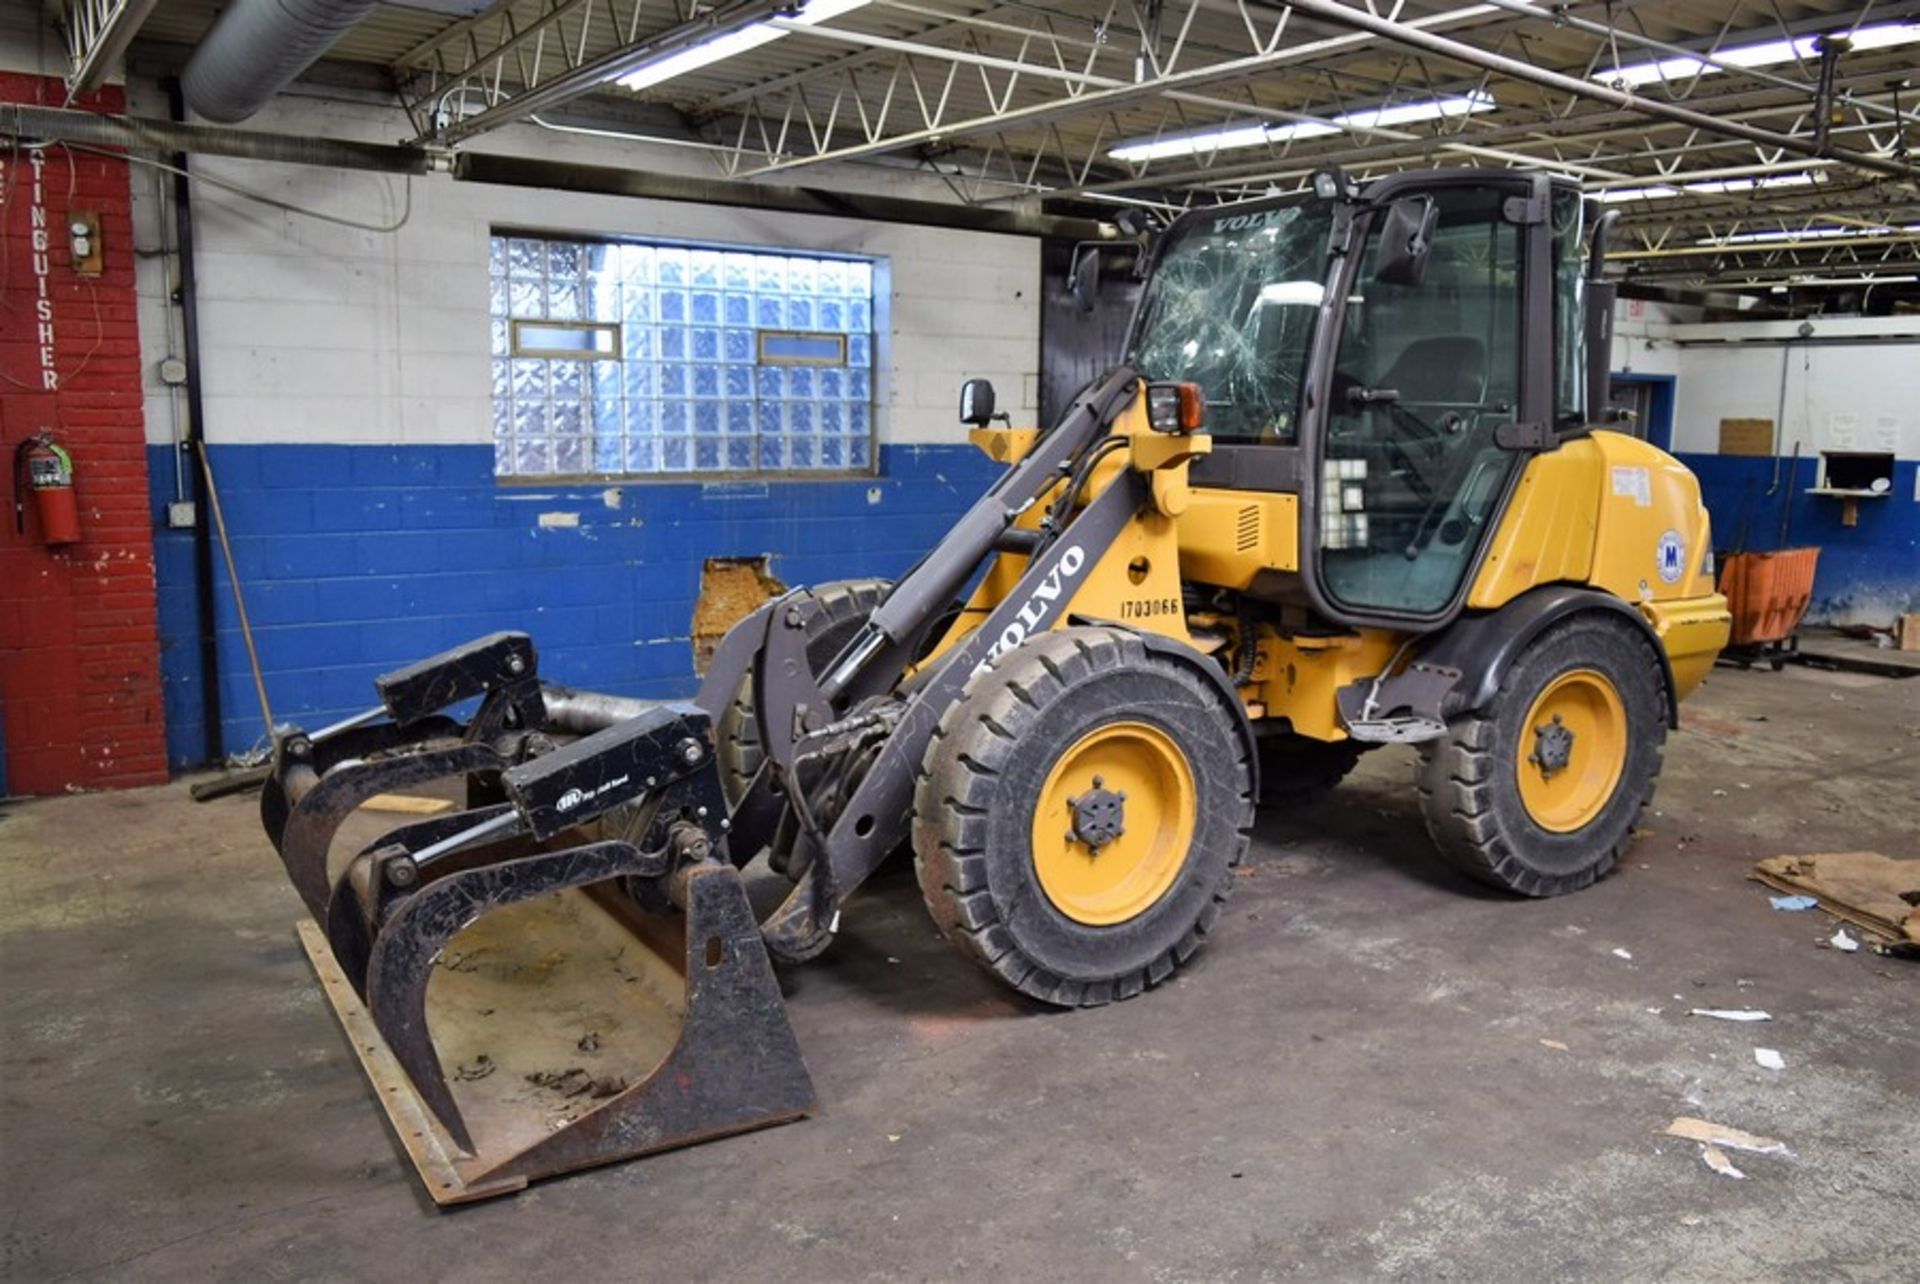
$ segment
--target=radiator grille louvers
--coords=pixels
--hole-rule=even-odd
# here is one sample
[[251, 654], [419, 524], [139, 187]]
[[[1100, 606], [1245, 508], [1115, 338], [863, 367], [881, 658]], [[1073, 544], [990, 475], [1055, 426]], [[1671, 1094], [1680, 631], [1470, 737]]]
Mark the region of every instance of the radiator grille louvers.
[[1259, 545], [1261, 536], [1261, 511], [1257, 505], [1249, 505], [1242, 508], [1239, 512], [1236, 525], [1236, 550], [1242, 554], [1253, 550]]

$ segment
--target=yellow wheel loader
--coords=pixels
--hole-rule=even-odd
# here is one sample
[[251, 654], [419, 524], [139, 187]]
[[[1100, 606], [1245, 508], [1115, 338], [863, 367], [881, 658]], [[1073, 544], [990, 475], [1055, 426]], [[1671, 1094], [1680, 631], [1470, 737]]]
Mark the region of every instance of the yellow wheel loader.
[[[1461, 170], [1399, 174], [1357, 188], [1335, 171], [1316, 176], [1312, 195], [1190, 212], [1158, 238], [1124, 358], [1043, 432], [1006, 426], [984, 382], [963, 386], [961, 419], [1005, 473], [898, 582], [856, 581], [784, 593], [728, 633], [691, 702], [653, 705], [546, 684], [524, 634], [496, 634], [380, 679], [375, 709], [314, 734], [282, 728], [262, 806], [266, 827], [313, 916], [308, 949], [395, 1128], [436, 1198], [446, 1203], [514, 1189], [532, 1178], [799, 1117], [814, 1100], [772, 970], [829, 948], [857, 889], [885, 860], [910, 851], [932, 917], [961, 950], [1028, 997], [1066, 1007], [1130, 998], [1166, 979], [1201, 946], [1233, 885], [1260, 804], [1303, 805], [1380, 744], [1417, 745], [1416, 789], [1439, 854], [1475, 879], [1526, 897], [1586, 887], [1618, 860], [1655, 785], [1666, 731], [1728, 637], [1729, 613], [1713, 586], [1708, 521], [1694, 478], [1666, 453], [1595, 423], [1604, 404], [1612, 291], [1598, 279], [1606, 232], [1565, 180], [1520, 172]], [[370, 835], [359, 809], [373, 795], [438, 784], [456, 788], [464, 809]], [[756, 917], [737, 869], [763, 852], [791, 884], [777, 908]]]

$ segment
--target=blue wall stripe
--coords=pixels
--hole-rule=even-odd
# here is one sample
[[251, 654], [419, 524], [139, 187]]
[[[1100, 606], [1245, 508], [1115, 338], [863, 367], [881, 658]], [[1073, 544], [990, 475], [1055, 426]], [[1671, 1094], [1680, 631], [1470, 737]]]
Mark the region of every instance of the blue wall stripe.
[[[367, 707], [377, 674], [495, 628], [525, 628], [540, 647], [542, 672], [557, 681], [653, 699], [694, 689], [690, 628], [705, 557], [770, 555], [773, 572], [790, 585], [901, 571], [942, 535], [999, 470], [969, 445], [883, 447], [877, 478], [729, 483], [651, 483], [619, 487], [613, 505], [606, 485], [498, 486], [487, 446], [249, 445], [212, 448], [225, 512], [276, 717], [313, 726]], [[1915, 463], [1900, 463], [1889, 499], [1860, 502], [1858, 527], [1840, 525], [1840, 503], [1803, 494], [1814, 482], [1815, 462], [1803, 459], [1790, 477], [1791, 543], [1823, 546], [1813, 618], [1892, 603], [1920, 610], [1920, 503], [1914, 503]], [[151, 461], [168, 756], [177, 767], [198, 762], [204, 741], [191, 534], [164, 527], [172, 465], [165, 447], [153, 447]], [[1776, 544], [1782, 495], [1766, 496], [1774, 460], [1690, 453], [1681, 457], [1700, 477], [1720, 551], [1731, 550], [1745, 517], [1747, 548], [1768, 549]], [[265, 735], [223, 566], [216, 565], [223, 741], [229, 752], [247, 749]], [[577, 514], [579, 526], [542, 528], [541, 513]]]
[[[971, 445], [882, 447], [880, 475], [870, 478], [724, 483], [498, 485], [490, 446], [245, 445], [211, 448], [224, 511], [276, 719], [313, 726], [368, 707], [377, 674], [497, 628], [524, 628], [540, 650], [542, 672], [553, 680], [631, 696], [687, 695], [695, 688], [690, 631], [704, 558], [770, 554], [772, 573], [792, 585], [856, 576], [898, 574], [940, 537], [1000, 471]], [[191, 534], [164, 528], [171, 473], [167, 447], [153, 447], [151, 465], [169, 758], [179, 767], [199, 761], [204, 741]], [[228, 753], [247, 749], [265, 734], [225, 571], [216, 566], [222, 739]], [[577, 516], [578, 526], [541, 526], [542, 513]]]
[[[1818, 622], [1858, 613], [1885, 627], [1901, 611], [1920, 610], [1920, 502], [1916, 502], [1916, 461], [1897, 461], [1892, 486], [1887, 498], [1857, 500], [1857, 526], [1844, 526], [1842, 501], [1805, 493], [1817, 483], [1818, 459], [1781, 460], [1765, 457], [1688, 453], [1677, 456], [1696, 473], [1712, 518], [1714, 546], [1721, 553], [1778, 549], [1783, 504], [1790, 506], [1787, 547], [1817, 546], [1821, 549], [1809, 619]], [[1768, 495], [1777, 464], [1781, 488]]]

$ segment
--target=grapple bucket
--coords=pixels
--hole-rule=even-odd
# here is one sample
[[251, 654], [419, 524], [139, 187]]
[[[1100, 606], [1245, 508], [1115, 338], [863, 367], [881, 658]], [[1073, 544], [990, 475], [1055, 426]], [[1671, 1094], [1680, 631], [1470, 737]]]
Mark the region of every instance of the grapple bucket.
[[[271, 768], [262, 788], [262, 824], [315, 922], [326, 923], [331, 886], [330, 857], [337, 834], [357, 810], [377, 795], [452, 788], [472, 808], [501, 802], [500, 776], [508, 767], [540, 757], [568, 738], [594, 733], [649, 709], [646, 702], [577, 691], [539, 681], [533, 645], [525, 633], [491, 634], [381, 677], [374, 684], [381, 703], [363, 713], [312, 733], [290, 726], [275, 729]], [[460, 720], [446, 711], [477, 699], [472, 715]], [[456, 833], [460, 822], [450, 816], [434, 822]]]
[[[301, 923], [301, 938], [391, 1124], [436, 1203], [462, 1202], [517, 1190], [530, 1180], [798, 1118], [813, 1107], [813, 1091], [739, 874], [726, 860], [726, 817], [705, 712], [667, 703], [516, 765], [488, 767], [499, 801], [400, 826], [367, 844], [321, 892], [315, 924]], [[337, 763], [293, 805], [293, 816], [336, 777], [357, 768]], [[393, 761], [424, 761], [439, 750], [415, 749]]]

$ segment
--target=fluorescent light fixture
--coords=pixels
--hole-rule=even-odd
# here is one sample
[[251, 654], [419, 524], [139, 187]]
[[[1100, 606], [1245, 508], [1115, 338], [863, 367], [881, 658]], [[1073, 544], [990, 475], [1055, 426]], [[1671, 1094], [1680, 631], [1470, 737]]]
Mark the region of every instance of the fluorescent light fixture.
[[[1112, 149], [1108, 154], [1111, 158], [1126, 162], [1143, 162], [1261, 145], [1270, 140], [1270, 127], [1265, 125], [1248, 125], [1126, 144]], [[1327, 133], [1339, 132], [1329, 127], [1320, 127]]]
[[[1592, 80], [1635, 88], [1663, 82], [1685, 80], [1719, 73], [1727, 66], [1742, 68], [1764, 68], [1800, 59], [1818, 61], [1817, 36], [1810, 35], [1787, 40], [1777, 40], [1714, 51], [1708, 55], [1721, 65], [1710, 64], [1697, 57], [1682, 56], [1629, 66], [1609, 68], [1593, 74]], [[1836, 31], [1830, 34], [1847, 37], [1854, 51], [1875, 51], [1920, 42], [1920, 23], [1892, 23], [1860, 28], [1852, 32]]]
[[1596, 191], [1593, 199], [1605, 204], [1676, 197], [1684, 194], [1715, 195], [1773, 189], [1808, 187], [1826, 181], [1825, 174], [1803, 171], [1777, 175], [1688, 182], [1679, 185], [1659, 184], [1638, 187], [1618, 188]]
[[1131, 164], [1184, 156], [1209, 155], [1216, 152], [1333, 135], [1352, 129], [1387, 128], [1442, 119], [1451, 119], [1496, 109], [1497, 103], [1490, 94], [1476, 92], [1467, 95], [1420, 102], [1380, 106], [1334, 116], [1326, 122], [1305, 121], [1268, 125], [1233, 125], [1195, 133], [1125, 143], [1107, 152], [1110, 158]]
[[1694, 182], [1685, 184], [1685, 189], [1690, 193], [1713, 195], [1771, 189], [1806, 187], [1825, 181], [1824, 176], [1803, 172], [1758, 177]]
[[[1785, 292], [1787, 285], [1798, 287], [1810, 286], [1819, 287], [1836, 287], [1858, 285], [1893, 284], [1909, 284], [1920, 282], [1920, 276], [1910, 274], [1884, 275], [1867, 274], [1859, 276], [1810, 276], [1790, 278], [1787, 283], [1773, 286], [1774, 292]], [[1750, 286], [1761, 282], [1744, 282]]]
[[1676, 187], [1664, 185], [1653, 185], [1643, 187], [1623, 188], [1595, 191], [1594, 199], [1604, 204], [1610, 204], [1641, 200], [1670, 198], [1681, 194], [1681, 190]]
[[[787, 35], [785, 28], [762, 23], [746, 27], [689, 47], [618, 79], [618, 85], [629, 90], [641, 90], [745, 53]], [[870, 0], [810, 0], [791, 20], [795, 25], [817, 25], [862, 7]]]
[[1694, 244], [1704, 246], [1724, 246], [1767, 243], [1784, 241], [1861, 239], [1901, 234], [1920, 233], [1920, 222], [1897, 227], [1884, 225], [1871, 227], [1849, 226], [1833, 226], [1802, 229], [1772, 229], [1730, 234], [1723, 236], [1698, 239]]

